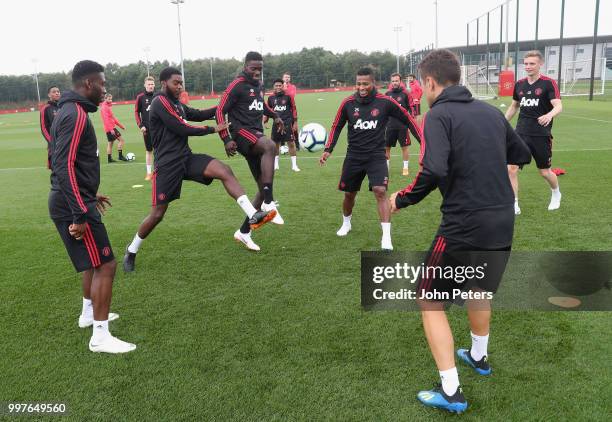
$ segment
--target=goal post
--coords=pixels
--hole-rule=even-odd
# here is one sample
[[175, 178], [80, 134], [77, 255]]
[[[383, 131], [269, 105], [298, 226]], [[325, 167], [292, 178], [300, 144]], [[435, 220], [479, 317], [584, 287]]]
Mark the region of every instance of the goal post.
[[[592, 60], [579, 60], [577, 61], [570, 61], [562, 63], [561, 76], [561, 82], [560, 91], [563, 96], [572, 96], [589, 95], [591, 70]], [[607, 71], [606, 64], [606, 58], [602, 57], [595, 61], [594, 82], [594, 95], [605, 95], [606, 75]]]

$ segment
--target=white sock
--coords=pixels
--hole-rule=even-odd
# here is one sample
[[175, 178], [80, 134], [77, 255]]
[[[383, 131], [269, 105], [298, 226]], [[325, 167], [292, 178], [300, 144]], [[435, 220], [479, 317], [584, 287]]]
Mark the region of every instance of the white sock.
[[487, 350], [489, 335], [481, 336], [476, 335], [471, 331], [472, 345], [470, 352], [472, 358], [476, 361], [480, 361], [483, 357], [483, 356], [487, 356]]
[[390, 160], [386, 160], [387, 166], [389, 169], [390, 165]]
[[274, 164], [275, 168], [278, 167], [279, 167], [279, 156], [275, 156], [275, 160]]
[[256, 210], [248, 198], [246, 194], [243, 195], [236, 199], [236, 201], [248, 217], [249, 218], [251, 218], [256, 212]]
[[459, 385], [458, 373], [456, 367], [443, 371], [439, 371], [440, 376], [442, 383], [442, 387], [444, 391], [447, 395], [451, 396], [455, 394]]
[[404, 169], [408, 169], [409, 167], [409, 161], [407, 160], [405, 161], [403, 161], [403, 163]]
[[518, 200], [519, 202], [518, 198], [515, 198], [515, 204], [518, 204]]
[[137, 253], [141, 244], [142, 243], [144, 239], [141, 239], [138, 234], [137, 232], [132, 242], [128, 247], [128, 251], [131, 253]]
[[110, 335], [108, 327], [108, 320], [99, 321], [93, 320], [93, 330], [92, 337], [94, 342], [98, 342], [103, 340]]
[[81, 315], [82, 315], [86, 317], [93, 317], [93, 310], [92, 303], [91, 299], [87, 299], [83, 297], [82, 302], [82, 311]]
[[552, 195], [555, 196], [559, 196], [560, 194], [560, 190], [558, 186], [556, 189], [551, 189]]
[[350, 225], [351, 223], [351, 221], [352, 215], [346, 216], [343, 215], [343, 225]]
[[148, 165], [148, 163], [146, 166], [147, 174], [151, 174], [152, 172], [152, 165]]
[[297, 156], [291, 156], [291, 160], [292, 166], [293, 168], [297, 167]]
[[389, 222], [382, 222], [381, 225], [383, 234], [383, 238], [390, 238], [391, 236], [391, 223]]

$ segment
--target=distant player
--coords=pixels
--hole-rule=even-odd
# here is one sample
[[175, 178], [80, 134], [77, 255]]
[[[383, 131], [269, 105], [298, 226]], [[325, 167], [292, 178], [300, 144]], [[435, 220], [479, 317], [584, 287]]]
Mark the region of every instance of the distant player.
[[73, 91], [65, 92], [59, 102], [59, 109], [51, 127], [51, 189], [48, 200], [49, 212], [77, 272], [82, 272], [83, 308], [77, 324], [82, 328], [93, 326], [93, 333], [88, 345], [92, 352], [125, 353], [134, 350], [136, 346], [113, 337], [109, 332], [108, 322], [118, 318], [117, 314], [109, 313], [116, 263], [105, 227], [101, 220], [101, 215], [110, 203], [109, 198], [98, 192], [100, 180], [100, 166], [97, 154], [97, 142], [94, 127], [88, 115], [96, 111], [105, 93], [104, 68], [96, 62], [85, 60], [76, 64], [72, 72]]
[[408, 77], [409, 88], [410, 90], [412, 102], [410, 105], [412, 109], [412, 114], [415, 118], [421, 115], [421, 109], [420, 105], [423, 92], [422, 88], [418, 80], [414, 74], [410, 74]]
[[118, 126], [125, 131], [125, 127], [114, 115], [112, 109], [112, 96], [110, 93], [106, 93], [104, 100], [100, 108], [100, 111], [103, 122], [104, 130], [106, 134], [108, 143], [107, 144], [107, 155], [108, 163], [112, 163], [116, 161], [112, 158], [112, 149], [114, 141], [118, 139], [118, 159], [122, 161], [128, 161], [123, 155], [123, 148], [125, 143], [119, 131], [116, 127]]
[[[235, 80], [231, 82], [222, 96], [216, 112], [217, 123], [223, 124], [226, 120], [226, 114], [231, 125], [230, 129], [218, 132], [225, 145], [225, 149], [228, 156], [234, 156], [237, 151], [244, 156], [259, 190], [253, 201], [253, 205], [263, 211], [274, 211], [276, 214], [272, 222], [276, 224], [285, 224], [278, 211], [273, 195], [274, 162], [276, 155], [276, 147], [273, 141], [266, 137], [263, 133], [263, 116], [272, 117], [281, 134], [290, 129], [285, 127], [281, 118], [268, 106], [263, 97], [263, 87], [261, 83], [261, 77], [263, 66], [263, 58], [259, 52], [248, 52], [245, 58], [243, 70]], [[249, 249], [260, 249], [251, 238], [251, 229], [247, 218], [234, 235], [235, 239], [241, 242]]]
[[50, 130], [51, 128], [52, 122], [58, 110], [58, 102], [61, 95], [59, 87], [53, 85], [48, 88], [48, 102], [40, 110], [40, 125], [42, 133], [47, 145], [47, 168], [50, 169], [51, 159], [50, 149], [49, 144], [51, 140]]
[[203, 110], [194, 109], [182, 104], [179, 100], [183, 85], [182, 73], [176, 68], [169, 67], [163, 69], [160, 74], [161, 92], [156, 94], [151, 105], [150, 116], [150, 127], [155, 159], [155, 169], [152, 179], [152, 209], [140, 226], [132, 241], [127, 247], [123, 262], [124, 272], [131, 272], [135, 270], [135, 259], [142, 243], [162, 220], [171, 202], [180, 198], [183, 181], [187, 180], [210, 186], [214, 179], [220, 180], [229, 195], [236, 200], [247, 216], [249, 224], [254, 228], [258, 228], [273, 218], [275, 213], [256, 211], [228, 166], [207, 154], [193, 154], [188, 143], [188, 136], [202, 136], [221, 131], [229, 126], [225, 122], [216, 127], [198, 126], [189, 125], [186, 121], [203, 121], [215, 117], [216, 107]]
[[[494, 294], [501, 280], [512, 244], [514, 221], [512, 189], [507, 176], [507, 163], [522, 164], [530, 161], [528, 148], [495, 107], [474, 99], [466, 88], [458, 85], [461, 74], [459, 61], [450, 50], [434, 50], [425, 57], [419, 66], [426, 98], [431, 108], [424, 120], [424, 135], [421, 146], [421, 169], [410, 186], [391, 195], [390, 204], [392, 211], [416, 204], [437, 188], [442, 192], [442, 220], [423, 268], [434, 268], [424, 273], [415, 290], [422, 313], [424, 332], [439, 372], [442, 383], [433, 389], [419, 392], [417, 398], [425, 405], [459, 413], [467, 409], [468, 404], [460, 387], [454, 355], [453, 335], [444, 311], [455, 290], [479, 293], [466, 301], [472, 340], [471, 349], [457, 349], [457, 356], [481, 375], [490, 375], [491, 371], [487, 355], [491, 310], [490, 301], [484, 293]], [[469, 279], [455, 279], [453, 268], [465, 270], [463, 276], [480, 268], [482, 276]]]
[[[289, 154], [291, 158], [292, 170], [296, 172], [300, 171], [297, 165], [297, 160], [294, 133], [297, 133], [297, 120], [298, 118], [296, 106], [292, 97], [288, 95], [284, 92], [283, 83], [282, 79], [276, 79], [273, 84], [274, 94], [268, 97], [267, 102], [268, 106], [279, 115], [283, 122], [286, 129], [283, 133], [277, 124], [273, 124], [271, 136], [276, 145], [276, 154], [274, 166], [275, 171], [279, 169], [279, 159], [281, 143], [287, 143], [289, 150]], [[264, 116], [264, 123], [267, 123], [269, 116]]]
[[[540, 69], [543, 63], [543, 54], [539, 51], [535, 50], [527, 52], [524, 58], [524, 66], [527, 77], [516, 82], [514, 89], [512, 103], [506, 112], [506, 118], [510, 121], [520, 108], [516, 131], [525, 141], [530, 149], [540, 174], [547, 182], [551, 189], [551, 199], [548, 207], [549, 211], [560, 209], [561, 195], [557, 175], [551, 171], [552, 153], [552, 134], [553, 118], [562, 113], [562, 103], [559, 90], [556, 81], [541, 74]], [[518, 198], [519, 185], [518, 180], [519, 167], [511, 164], [508, 169], [515, 196], [515, 214], [521, 214]]]
[[375, 78], [371, 68], [362, 68], [357, 72], [355, 93], [343, 100], [331, 128], [324, 152], [320, 159], [320, 165], [324, 165], [333, 151], [343, 127], [348, 123], [348, 145], [338, 188], [345, 193], [343, 204], [343, 224], [337, 232], [337, 236], [345, 236], [352, 230], [351, 219], [356, 197], [364, 178], [368, 176], [370, 189], [376, 198], [382, 231], [381, 249], [392, 250], [390, 211], [387, 199], [388, 169], [386, 162], [384, 132], [389, 118], [394, 117], [409, 128], [417, 140], [421, 143], [422, 135], [421, 130], [409, 113], [392, 98], [378, 93], [375, 87]]
[[[385, 130], [385, 153], [388, 167], [390, 163], [391, 148], [396, 146], [398, 141], [402, 151], [403, 163], [402, 175], [406, 176], [409, 175], [409, 153], [408, 148], [411, 143], [409, 135], [409, 130], [407, 125], [403, 124], [396, 118], [390, 117]], [[402, 85], [400, 73], [395, 73], [391, 75], [391, 89], [384, 94], [392, 98], [406, 110], [410, 110], [411, 96]]]
[[[290, 95], [295, 105], [295, 99], [297, 92], [297, 87], [291, 83], [291, 75], [289, 72], [285, 72], [282, 77], [283, 83], [283, 89], [286, 95]], [[292, 131], [296, 149], [299, 150], [300, 146], [298, 140], [299, 138], [297, 126], [296, 124]]]
[[144, 85], [145, 91], [137, 95], [135, 103], [135, 118], [138, 126], [143, 135], [146, 154], [146, 175], [145, 180], [150, 181], [152, 177], [153, 159], [153, 147], [150, 134], [149, 123], [149, 113], [155, 88], [155, 79], [149, 75], [144, 81]]

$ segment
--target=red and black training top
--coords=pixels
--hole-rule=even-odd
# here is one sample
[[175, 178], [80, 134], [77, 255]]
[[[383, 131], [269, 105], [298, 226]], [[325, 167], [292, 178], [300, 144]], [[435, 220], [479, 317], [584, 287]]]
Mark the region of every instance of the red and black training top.
[[282, 91], [277, 94], [270, 95], [267, 100], [267, 104], [273, 111], [277, 113], [286, 126], [291, 125], [292, 123], [297, 121], [298, 117], [297, 110], [294, 99], [290, 95], [284, 94], [286, 92]]
[[97, 149], [97, 141], [95, 131], [88, 114], [97, 111], [98, 107], [84, 97], [73, 91], [63, 93], [58, 105], [59, 109], [52, 124], [50, 133], [51, 137], [50, 145], [51, 155], [51, 191], [49, 197], [49, 211], [52, 219], [82, 224], [89, 217], [99, 221], [99, 214], [96, 208], [96, 196], [100, 181], [100, 167]]
[[150, 109], [154, 95], [154, 93], [145, 91], [138, 94], [136, 98], [134, 111], [135, 117], [136, 122], [139, 128], [144, 127], [148, 129], [149, 127], [149, 119]]
[[[224, 123], [226, 114], [231, 125], [229, 130], [233, 133], [237, 133], [241, 129], [258, 132], [263, 132], [263, 125], [262, 120], [264, 115], [273, 118], [279, 117], [277, 113], [272, 110], [264, 100], [264, 95], [263, 88], [259, 80], [254, 80], [243, 72], [229, 84], [222, 96], [216, 112], [216, 119], [219, 124]], [[228, 130], [224, 130], [218, 133], [225, 144], [232, 139]]]
[[50, 152], [49, 144], [51, 140], [51, 126], [54, 118], [57, 113], [58, 109], [58, 102], [49, 100], [40, 110], [40, 122], [41, 132], [45, 140], [47, 145], [48, 157], [47, 164], [47, 168], [50, 168], [51, 157]]
[[344, 99], [338, 110], [330, 131], [325, 148], [325, 152], [332, 152], [337, 142], [342, 129], [348, 122], [348, 140], [347, 155], [365, 156], [370, 155], [384, 155], [385, 149], [385, 143], [384, 134], [387, 123], [391, 117], [395, 118], [402, 124], [407, 126], [420, 144], [422, 137], [421, 129], [411, 115], [392, 98], [378, 93], [373, 89], [369, 96], [363, 97], [356, 93]]
[[215, 132], [215, 127], [189, 125], [186, 121], [195, 121], [199, 122], [211, 119], [215, 116], [216, 107], [202, 110], [191, 108], [160, 92], [155, 95], [152, 102], [149, 118], [151, 137], [154, 149], [154, 158], [156, 168], [182, 160], [188, 157], [192, 152], [188, 144], [188, 137], [208, 135]]
[[[410, 110], [410, 105], [412, 102], [411, 94], [404, 88], [393, 88], [388, 91], [384, 94], [392, 98], [405, 109], [408, 111]], [[398, 119], [391, 117], [389, 120], [388, 127], [393, 128], [398, 128], [403, 129], [407, 126], [398, 121]]]
[[519, 103], [520, 109], [516, 130], [520, 134], [532, 136], [537, 136], [550, 137], [553, 124], [552, 119], [548, 126], [543, 126], [538, 123], [538, 118], [550, 112], [554, 108], [550, 100], [560, 99], [560, 91], [555, 80], [542, 75], [531, 85], [526, 78], [517, 81], [514, 88], [513, 99]]

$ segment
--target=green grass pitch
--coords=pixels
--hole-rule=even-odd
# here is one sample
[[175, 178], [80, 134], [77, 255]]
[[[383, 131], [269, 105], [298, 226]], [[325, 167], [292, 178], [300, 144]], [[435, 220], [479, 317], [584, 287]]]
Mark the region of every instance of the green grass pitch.
[[[289, 158], [284, 156], [275, 178], [275, 195], [287, 225], [264, 227], [253, 236], [263, 251], [251, 254], [231, 237], [244, 218], [240, 209], [217, 182], [208, 187], [185, 182], [181, 200], [172, 203], [164, 221], [144, 243], [137, 259], [137, 272], [127, 277], [119, 268], [114, 286], [113, 310], [122, 316], [110, 325], [114, 335], [138, 345], [137, 351], [124, 356], [94, 355], [86, 349], [91, 330], [76, 327], [81, 302], [80, 284], [47, 212], [49, 173], [44, 167], [46, 152], [38, 124], [38, 113], [0, 115], [0, 401], [67, 402], [71, 420], [430, 420], [447, 416], [419, 405], [415, 393], [437, 381], [438, 375], [424, 338], [418, 313], [365, 312], [359, 307], [359, 251], [379, 248], [380, 230], [373, 197], [366, 189], [358, 196], [351, 234], [342, 240], [334, 235], [341, 222], [341, 194], [336, 189], [346, 144], [345, 129], [335, 152], [324, 169], [318, 166], [318, 154], [299, 152], [300, 174], [291, 173]], [[610, 316], [606, 313], [532, 312], [494, 312], [490, 348], [493, 376], [483, 380], [458, 362], [460, 378], [470, 405], [466, 420], [605, 420], [610, 416]], [[612, 103], [609, 97], [590, 103], [584, 98], [564, 98], [564, 113], [556, 120], [553, 165], [568, 170], [560, 179], [563, 201], [559, 212], [547, 212], [550, 190], [531, 164], [520, 176], [522, 214], [516, 222], [514, 250], [612, 250]], [[104, 219], [118, 260], [150, 207], [150, 185], [144, 181], [144, 147], [133, 118], [133, 106], [114, 106], [115, 113], [125, 125], [126, 151], [136, 153], [136, 163], [102, 164], [101, 192], [111, 196], [114, 205]], [[435, 191], [424, 201], [392, 218], [395, 250], [427, 250], [439, 222], [440, 195]], [[344, 93], [298, 95], [300, 123], [317, 122], [329, 127]], [[193, 150], [226, 159], [251, 197], [256, 188], [243, 157], [226, 158], [219, 137], [213, 135], [190, 139]], [[418, 146], [412, 146], [411, 177], [402, 177], [399, 149], [391, 160], [391, 191], [407, 186], [416, 171]], [[458, 348], [469, 345], [469, 328], [462, 308], [449, 313]], [[106, 141], [98, 113], [93, 115], [103, 159]]]

